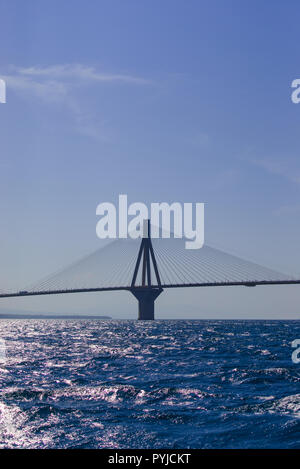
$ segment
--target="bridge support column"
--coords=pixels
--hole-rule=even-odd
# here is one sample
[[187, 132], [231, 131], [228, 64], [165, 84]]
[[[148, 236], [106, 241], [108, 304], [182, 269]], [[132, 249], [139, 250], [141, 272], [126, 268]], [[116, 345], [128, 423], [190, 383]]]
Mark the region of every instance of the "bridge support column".
[[154, 320], [154, 303], [157, 297], [162, 293], [163, 289], [161, 288], [145, 288], [139, 287], [141, 288], [133, 288], [129, 291], [137, 298], [139, 304], [138, 317], [139, 320]]

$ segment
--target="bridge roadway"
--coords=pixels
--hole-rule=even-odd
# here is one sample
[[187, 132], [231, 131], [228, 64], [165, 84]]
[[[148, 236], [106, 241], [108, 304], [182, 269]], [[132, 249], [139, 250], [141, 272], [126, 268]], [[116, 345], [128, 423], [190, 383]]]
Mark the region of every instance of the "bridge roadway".
[[[158, 286], [153, 285], [149, 286], [134, 286], [134, 290], [146, 291], [152, 289], [182, 288], [197, 287], [238, 286], [253, 287], [263, 285], [287, 285], [300, 284], [300, 280], [281, 280], [276, 281], [265, 281], [237, 282], [239, 281], [231, 282], [222, 282], [200, 283], [174, 284], [162, 284]], [[118, 286], [116, 287], [83, 288], [54, 290], [32, 291], [22, 291], [14, 292], [0, 293], [0, 298], [35, 296], [59, 294], [81, 293], [88, 292], [117, 291], [127, 291], [132, 292], [133, 288], [132, 286]]]

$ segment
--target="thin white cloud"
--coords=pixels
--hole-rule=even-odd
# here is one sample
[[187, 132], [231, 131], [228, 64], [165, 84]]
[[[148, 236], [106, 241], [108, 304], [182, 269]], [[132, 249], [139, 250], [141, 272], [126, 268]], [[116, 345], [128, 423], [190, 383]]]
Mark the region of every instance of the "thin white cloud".
[[66, 98], [68, 91], [68, 87], [63, 83], [56, 81], [51, 80], [38, 82], [26, 77], [24, 77], [17, 75], [2, 75], [6, 82], [8, 88], [18, 92], [19, 94], [21, 93], [23, 97], [25, 91], [26, 95], [30, 94], [30, 97], [34, 96], [43, 100], [47, 102], [60, 102]]
[[285, 206], [281, 206], [274, 210], [274, 214], [279, 216], [284, 215], [299, 214], [300, 212], [300, 205], [283, 205]]
[[208, 147], [211, 142], [211, 139], [208, 133], [199, 131], [198, 133], [195, 133], [187, 139], [188, 142], [194, 146], [199, 148]]
[[280, 176], [290, 181], [295, 183], [300, 184], [300, 174], [299, 161], [298, 159], [290, 158], [285, 157], [284, 159], [266, 158], [254, 159], [250, 159], [251, 163], [259, 167], [264, 169], [268, 173]]
[[151, 80], [128, 74], [122, 74], [106, 73], [95, 69], [95, 68], [80, 64], [61, 64], [45, 67], [34, 66], [25, 68], [13, 66], [10, 67], [10, 73], [1, 76], [5, 79], [8, 88], [13, 90], [23, 97], [34, 97], [47, 104], [56, 105], [63, 105], [68, 110], [75, 125], [77, 131], [86, 136], [102, 140], [107, 140], [107, 135], [104, 135], [103, 126], [103, 116], [99, 118], [94, 110], [87, 111], [86, 104], [82, 102], [78, 88], [86, 86], [99, 86], [106, 83], [130, 85], [140, 86], [154, 84]]
[[97, 71], [94, 67], [85, 66], [81, 64], [65, 64], [63, 65], [57, 65], [46, 67], [34, 67], [20, 68], [16, 69], [17, 73], [23, 76], [36, 77], [46, 77], [49, 79], [64, 79], [68, 78], [74, 80], [80, 80], [98, 82], [117, 82], [131, 84], [143, 85], [152, 84], [152, 81], [144, 78], [127, 74], [121, 74], [105, 73]]

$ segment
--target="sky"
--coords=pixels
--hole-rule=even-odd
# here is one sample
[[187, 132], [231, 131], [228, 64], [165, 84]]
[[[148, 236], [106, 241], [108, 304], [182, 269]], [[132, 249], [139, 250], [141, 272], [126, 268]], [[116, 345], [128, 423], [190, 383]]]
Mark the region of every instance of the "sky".
[[[291, 102], [292, 81], [300, 77], [299, 52], [297, 47], [300, 37], [298, 21], [300, 6], [298, 1], [182, 0], [91, 0], [87, 1], [47, 0], [0, 0], [1, 30], [0, 78], [6, 81], [8, 102], [0, 105], [0, 127], [1, 143], [0, 166], [1, 253], [0, 290], [20, 289], [102, 246], [96, 235], [96, 206], [103, 202], [117, 202], [119, 194], [128, 194], [128, 202], [205, 202], [205, 238], [207, 243], [272, 268], [300, 277], [300, 163], [299, 148], [300, 106]], [[300, 290], [297, 286], [278, 286], [252, 289], [238, 288], [198, 289], [164, 292], [157, 301], [157, 318], [299, 318]], [[137, 306], [133, 297], [125, 292], [1, 300], [0, 309], [46, 312], [97, 313], [119, 318], [136, 318]]]

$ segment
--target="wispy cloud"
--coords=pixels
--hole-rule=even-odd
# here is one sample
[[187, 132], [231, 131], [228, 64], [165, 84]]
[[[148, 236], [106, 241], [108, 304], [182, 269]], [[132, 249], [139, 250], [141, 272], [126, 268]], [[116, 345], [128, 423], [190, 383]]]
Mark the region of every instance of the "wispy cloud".
[[21, 67], [11, 66], [8, 73], [2, 76], [6, 81], [8, 88], [13, 90], [23, 97], [33, 97], [41, 101], [45, 104], [58, 105], [63, 105], [68, 110], [78, 132], [92, 138], [103, 140], [107, 139], [103, 132], [103, 122], [106, 116], [96, 117], [94, 110], [87, 111], [86, 107], [80, 98], [79, 88], [87, 86], [98, 86], [110, 83], [115, 85], [120, 84], [131, 86], [144, 86], [153, 84], [152, 81], [141, 77], [129, 74], [111, 73], [102, 72], [93, 67], [80, 64], [61, 64], [45, 67], [36, 66], [28, 67]]
[[295, 183], [300, 184], [300, 174], [299, 159], [285, 157], [284, 159], [272, 158], [260, 158], [250, 159], [249, 162], [263, 169], [268, 173], [280, 176], [290, 181]]
[[300, 212], [300, 205], [283, 205], [285, 206], [281, 206], [276, 209], [275, 209], [273, 213], [278, 216], [285, 215], [297, 214], [297, 216]]
[[90, 67], [79, 64], [66, 64], [64, 65], [57, 65], [46, 67], [36, 67], [18, 68], [17, 71], [19, 75], [30, 77], [45, 77], [53, 79], [64, 79], [68, 78], [74, 80], [81, 80], [97, 82], [115, 82], [140, 85], [152, 84], [152, 81], [144, 78], [127, 74], [121, 74], [105, 73], [97, 71], [94, 67]]
[[32, 94], [42, 99], [51, 100], [56, 99], [54, 100], [60, 99], [67, 94], [67, 89], [66, 85], [62, 82], [50, 80], [44, 80], [40, 81], [34, 80], [29, 77], [25, 77], [20, 74], [16, 71], [15, 73], [5, 74], [7, 75], [1, 75], [5, 80], [9, 88], [16, 91], [26, 92], [30, 94], [32, 98]]
[[211, 142], [211, 139], [208, 133], [200, 131], [196, 133], [195, 133], [192, 135], [187, 139], [188, 143], [189, 143], [195, 147], [199, 148], [208, 147]]

